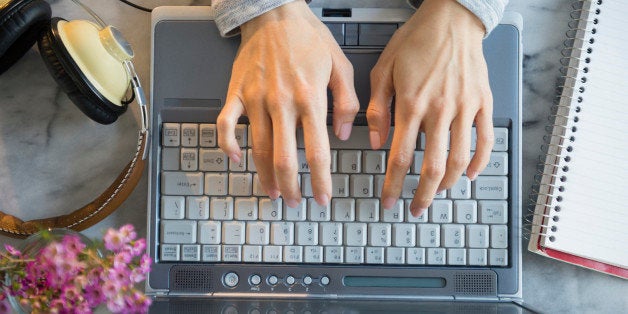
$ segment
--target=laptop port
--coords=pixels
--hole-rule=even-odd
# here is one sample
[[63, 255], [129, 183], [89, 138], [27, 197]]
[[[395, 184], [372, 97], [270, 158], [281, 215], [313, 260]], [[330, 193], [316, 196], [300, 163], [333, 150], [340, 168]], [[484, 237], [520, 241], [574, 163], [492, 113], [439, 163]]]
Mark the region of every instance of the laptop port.
[[325, 17], [350, 17], [352, 16], [352, 12], [350, 8], [345, 9], [341, 9], [323, 8], [322, 11], [322, 16]]

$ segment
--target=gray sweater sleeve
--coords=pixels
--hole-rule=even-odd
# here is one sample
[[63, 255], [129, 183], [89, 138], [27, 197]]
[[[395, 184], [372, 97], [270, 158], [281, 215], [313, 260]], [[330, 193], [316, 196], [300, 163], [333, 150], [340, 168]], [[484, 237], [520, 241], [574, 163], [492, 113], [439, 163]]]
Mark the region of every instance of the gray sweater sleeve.
[[[232, 36], [238, 33], [240, 25], [258, 16], [282, 5], [296, 0], [212, 0], [212, 7], [214, 18], [222, 36]], [[500, 21], [508, 1], [509, 0], [456, 0], [477, 16], [483, 22], [487, 34], [495, 28]], [[423, 0], [408, 0], [408, 3], [416, 9]]]
[[[503, 16], [505, 8], [509, 0], [458, 0], [456, 1], [465, 7], [479, 18], [485, 26], [485, 30], [487, 35], [495, 28]], [[408, 0], [408, 3], [416, 9], [421, 4], [422, 0]]]

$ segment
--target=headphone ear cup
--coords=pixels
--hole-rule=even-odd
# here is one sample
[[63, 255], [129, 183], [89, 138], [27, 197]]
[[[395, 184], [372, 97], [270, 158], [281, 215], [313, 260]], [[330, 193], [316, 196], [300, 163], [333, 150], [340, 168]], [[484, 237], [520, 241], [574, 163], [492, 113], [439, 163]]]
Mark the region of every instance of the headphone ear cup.
[[44, 32], [38, 42], [38, 46], [43, 60], [54, 79], [77, 107], [86, 115], [96, 122], [103, 124], [110, 124], [116, 121], [119, 116], [126, 111], [127, 106], [122, 107], [111, 104], [94, 90], [86, 79], [81, 77], [80, 71], [70, 56], [56, 39], [52, 28], [59, 19], [55, 18]]
[[45, 1], [39, 0], [17, 0], [13, 1], [9, 1], [0, 12], [0, 74], [3, 73], [15, 63], [32, 47], [39, 37], [42, 31], [49, 23], [51, 16], [51, 8]]

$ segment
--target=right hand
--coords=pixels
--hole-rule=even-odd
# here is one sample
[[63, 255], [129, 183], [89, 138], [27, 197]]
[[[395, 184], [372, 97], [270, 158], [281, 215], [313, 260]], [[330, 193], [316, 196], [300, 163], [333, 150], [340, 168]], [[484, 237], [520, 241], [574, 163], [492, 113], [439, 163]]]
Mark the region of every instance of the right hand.
[[326, 123], [327, 107], [327, 86], [331, 89], [334, 101], [333, 126], [334, 132], [339, 139], [346, 140], [350, 134], [353, 120], [359, 108], [353, 81], [353, 68], [327, 28], [314, 15], [303, 1], [294, 1], [277, 8], [251, 20], [241, 26], [241, 44], [234, 63], [225, 105], [218, 118], [218, 143], [222, 150], [236, 163], [244, 157], [235, 137], [235, 127], [240, 116], [247, 115], [252, 129], [252, 143], [253, 157], [262, 187], [273, 200], [281, 195], [288, 206], [296, 207], [302, 199], [298, 183], [296, 128], [300, 125], [304, 130], [306, 158], [310, 168], [314, 198], [320, 205], [326, 205], [331, 198], [330, 149]]

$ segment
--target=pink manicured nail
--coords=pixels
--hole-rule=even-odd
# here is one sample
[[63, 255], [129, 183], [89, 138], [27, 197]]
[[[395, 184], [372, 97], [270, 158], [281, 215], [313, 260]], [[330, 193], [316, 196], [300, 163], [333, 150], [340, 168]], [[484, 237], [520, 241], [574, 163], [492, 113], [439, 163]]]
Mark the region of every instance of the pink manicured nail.
[[322, 206], [326, 206], [327, 205], [329, 201], [329, 197], [325, 194], [323, 194], [315, 197], [317, 203]]
[[287, 201], [286, 199], [286, 205], [291, 208], [296, 208], [298, 206], [299, 202], [296, 200], [292, 199], [288, 199]]
[[277, 189], [273, 189], [269, 191], [268, 190], [268, 194], [271, 199], [274, 200], [278, 198], [279, 198], [280, 194], [280, 193]]
[[468, 171], [467, 173], [467, 177], [472, 181], [476, 179], [478, 175], [479, 174], [475, 171]]
[[229, 157], [232, 161], [236, 163], [240, 163], [240, 157], [237, 153], [233, 153], [229, 155]]
[[383, 200], [382, 205], [385, 210], [390, 209], [395, 205], [397, 199], [390, 197]]
[[418, 217], [422, 215], [427, 209], [428, 208], [422, 208], [416, 209], [418, 208], [413, 208], [412, 207], [411, 212], [413, 216], [414, 217]]
[[352, 127], [352, 123], [351, 122], [347, 122], [347, 123], [342, 124], [339, 131], [338, 138], [344, 141], [345, 140], [347, 140], [350, 136]]

